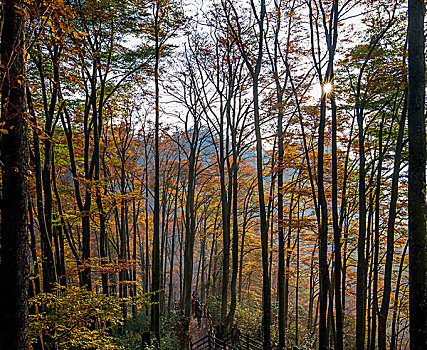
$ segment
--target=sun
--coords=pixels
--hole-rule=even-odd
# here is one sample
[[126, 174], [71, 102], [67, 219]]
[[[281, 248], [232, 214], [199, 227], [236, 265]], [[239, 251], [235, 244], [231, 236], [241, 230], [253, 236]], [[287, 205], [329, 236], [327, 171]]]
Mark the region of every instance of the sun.
[[333, 89], [333, 85], [329, 82], [325, 82], [327, 83], [323, 84], [323, 92], [327, 95], [331, 93]]

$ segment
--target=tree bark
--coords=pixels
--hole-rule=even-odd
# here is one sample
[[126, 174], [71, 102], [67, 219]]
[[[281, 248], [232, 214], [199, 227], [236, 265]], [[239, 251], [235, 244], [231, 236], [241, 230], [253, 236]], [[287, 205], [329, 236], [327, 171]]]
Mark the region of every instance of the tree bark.
[[425, 198], [426, 192], [426, 140], [424, 107], [425, 103], [425, 49], [424, 24], [425, 4], [424, 0], [408, 0], [408, 47], [409, 73], [408, 96], [408, 122], [409, 156], [408, 203], [409, 229], [409, 306], [410, 328], [410, 346], [411, 350], [427, 349], [427, 246], [426, 223], [426, 202]]
[[24, 33], [25, 18], [24, 1], [20, 0], [11, 0], [3, 2], [3, 28], [1, 36], [1, 66], [0, 70], [2, 79], [1, 94], [1, 121], [7, 133], [2, 134], [0, 142], [2, 177], [1, 219], [1, 254], [0, 277], [2, 284], [0, 291], [0, 349], [27, 350], [29, 345], [28, 336], [28, 301], [29, 260], [28, 223], [27, 224], [29, 194], [28, 189], [29, 155], [28, 128], [26, 112], [25, 90]]

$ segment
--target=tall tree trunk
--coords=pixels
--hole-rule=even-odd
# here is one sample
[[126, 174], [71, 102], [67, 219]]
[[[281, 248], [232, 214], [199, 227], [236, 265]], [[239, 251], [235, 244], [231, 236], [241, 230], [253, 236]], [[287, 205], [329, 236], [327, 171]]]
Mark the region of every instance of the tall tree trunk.
[[404, 271], [405, 260], [405, 256], [407, 251], [408, 246], [408, 242], [407, 242], [402, 253], [399, 269], [398, 276], [396, 283], [396, 287], [394, 295], [394, 299], [393, 312], [391, 332], [391, 338], [389, 348], [391, 350], [395, 350], [396, 348], [396, 337], [397, 339], [396, 329], [397, 317], [400, 303], [399, 296], [402, 275]]
[[175, 240], [177, 224], [178, 214], [177, 209], [179, 190], [179, 186], [181, 166], [181, 155], [178, 149], [178, 171], [176, 180], [174, 204], [174, 213], [172, 233], [172, 240], [170, 264], [169, 286], [168, 305], [168, 312], [170, 313], [173, 296], [173, 279], [174, 271], [173, 273], [174, 264], [175, 244]]
[[[261, 248], [262, 256], [262, 295], [263, 315], [262, 319], [263, 329], [263, 349], [270, 349], [271, 345], [271, 288], [269, 276], [268, 234], [268, 226], [265, 202], [264, 191], [263, 164], [263, 152], [260, 122], [259, 99], [259, 79], [263, 55], [264, 23], [266, 12], [266, 5], [264, 0], [261, 0], [260, 7], [260, 12], [257, 17], [259, 32], [258, 45], [258, 49], [255, 66], [248, 60], [248, 56], [245, 56], [245, 61], [252, 77], [253, 83], [252, 87], [255, 125], [256, 145], [256, 163], [257, 173], [258, 195], [260, 218]], [[253, 10], [255, 10], [254, 4], [252, 3]]]
[[40, 278], [39, 273], [39, 266], [37, 254], [36, 238], [34, 230], [34, 222], [32, 205], [29, 203], [29, 222], [30, 240], [30, 244], [31, 256], [33, 264], [33, 271], [31, 275], [34, 286], [33, 288], [34, 294], [28, 297], [33, 297], [41, 292]]
[[[263, 280], [262, 284], [263, 318], [263, 345], [264, 349], [270, 349], [271, 345], [271, 288], [269, 276], [268, 231], [268, 226], [265, 202], [263, 168], [263, 149], [261, 133], [260, 112], [259, 89], [260, 75], [263, 58], [264, 28], [264, 23], [266, 16], [266, 7], [265, 0], [260, 1], [259, 13], [256, 13], [256, 6], [253, 0], [251, 0], [251, 8], [255, 15], [257, 32], [256, 39], [258, 45], [255, 56], [247, 51], [242, 39], [236, 31], [232, 29], [242, 56], [252, 79], [253, 108], [256, 143], [256, 160], [259, 208], [260, 218], [261, 247], [262, 259], [262, 272]], [[227, 21], [231, 28], [235, 28], [231, 21], [231, 16], [227, 16]], [[231, 10], [235, 16], [236, 14], [236, 8], [225, 8], [226, 12]], [[232, 20], [238, 20], [236, 16]]]
[[38, 132], [38, 127], [30, 91], [28, 87], [27, 92], [27, 100], [29, 112], [33, 123], [34, 123], [33, 138], [34, 161], [35, 165], [36, 200], [37, 214], [41, 239], [42, 266], [43, 282], [43, 292], [48, 293], [52, 292], [57, 281], [57, 278], [54, 253], [52, 242], [52, 232], [49, 233], [47, 226], [43, 197], [43, 188], [42, 167], [40, 147]]
[[[133, 204], [132, 216], [133, 218], [133, 235], [132, 258], [132, 274], [131, 279], [133, 283], [131, 289], [133, 298], [136, 298], [137, 294], [137, 241], [137, 237], [139, 237], [139, 233], [138, 220], [140, 206], [136, 207], [135, 198], [132, 202]], [[132, 308], [132, 316], [135, 317], [137, 313], [137, 307], [133, 303]], [[143, 261], [143, 257], [141, 260]]]
[[[149, 270], [150, 262], [149, 237], [149, 180], [148, 157], [148, 152], [147, 148], [148, 138], [145, 134], [144, 150], [145, 164], [145, 253], [146, 259], [144, 285], [144, 292], [147, 293], [149, 292], [149, 284], [150, 268]], [[148, 307], [147, 310], [148, 313]]]
[[341, 233], [342, 229], [339, 224], [338, 205], [338, 170], [337, 147], [337, 111], [334, 94], [331, 98], [332, 118], [332, 214], [334, 238], [334, 286], [336, 327], [335, 348], [337, 350], [343, 350], [343, 316], [341, 298], [341, 279], [342, 269], [341, 246]]
[[255, 122], [256, 142], [257, 166], [259, 204], [260, 210], [260, 219], [261, 223], [260, 227], [261, 235], [262, 263], [263, 281], [262, 285], [263, 297], [263, 345], [264, 349], [270, 349], [271, 345], [271, 329], [270, 325], [271, 319], [271, 289], [269, 276], [268, 243], [268, 227], [264, 196], [263, 169], [262, 142], [261, 138], [258, 93], [258, 77], [253, 81], [254, 105]]
[[[366, 219], [367, 215], [366, 206], [366, 187], [365, 183], [366, 179], [365, 160], [365, 152], [364, 145], [365, 141], [364, 136], [364, 112], [363, 107], [359, 105], [360, 101], [357, 101], [356, 112], [357, 113], [359, 152], [359, 184], [358, 188], [359, 214], [358, 220], [359, 224], [359, 233], [357, 251], [357, 270], [356, 293], [356, 350], [364, 350], [365, 346], [365, 331], [366, 325], [365, 321], [366, 315], [366, 294], [367, 290], [366, 285], [367, 272], [368, 266], [365, 249], [366, 242]], [[360, 85], [359, 87], [359, 95], [360, 93]]]
[[216, 211], [212, 236], [211, 251], [210, 250], [209, 265], [207, 279], [207, 281], [206, 296], [210, 295], [211, 288], [214, 289], [214, 285], [212, 276], [215, 272], [216, 258], [216, 234], [218, 215], [219, 217], [218, 212], [219, 210]]
[[[190, 321], [191, 305], [191, 295], [193, 272], [193, 257], [195, 234], [195, 196], [196, 174], [196, 159], [197, 155], [196, 153], [198, 138], [198, 122], [195, 121], [192, 138], [190, 155], [188, 161], [188, 182], [187, 199], [185, 209], [185, 234], [184, 257], [184, 279], [183, 288], [185, 311], [185, 315], [188, 322]], [[189, 324], [185, 325], [188, 329]]]
[[373, 288], [372, 292], [373, 296], [372, 301], [372, 309], [371, 332], [371, 337], [370, 349], [375, 350], [377, 337], [377, 318], [379, 305], [378, 302], [378, 286], [379, 260], [380, 238], [380, 197], [381, 193], [380, 189], [381, 185], [382, 168], [383, 156], [383, 147], [382, 142], [383, 126], [384, 116], [381, 121], [379, 133], [379, 154], [377, 176], [376, 180], [375, 199], [375, 220], [374, 243], [373, 272], [374, 276], [373, 281]]
[[155, 144], [155, 176], [154, 199], [153, 228], [152, 269], [152, 291], [153, 293], [151, 299], [152, 304], [151, 309], [151, 330], [154, 334], [156, 339], [160, 344], [160, 309], [159, 305], [160, 281], [160, 201], [160, 167], [159, 144], [159, 119], [160, 115], [159, 104], [159, 71], [160, 49], [159, 26], [159, 21], [160, 7], [159, 1], [155, 1], [155, 21], [154, 25], [155, 39], [155, 65], [154, 69], [155, 87], [155, 134], [154, 138]]
[[386, 340], [387, 318], [389, 309], [391, 292], [392, 273], [394, 249], [394, 231], [396, 215], [398, 193], [401, 158], [407, 110], [407, 92], [405, 90], [404, 105], [399, 125], [398, 137], [394, 159], [394, 166], [393, 170], [391, 194], [387, 227], [387, 244], [384, 277], [383, 297], [381, 307], [378, 318], [378, 350], [386, 350]]
[[[328, 309], [328, 291], [330, 291], [330, 283], [328, 263], [327, 259], [328, 247], [328, 211], [325, 188], [324, 169], [325, 136], [326, 118], [326, 102], [329, 92], [323, 91], [324, 83], [334, 84], [334, 59], [338, 35], [338, 0], [334, 0], [331, 4], [331, 8], [329, 12], [329, 18], [326, 18], [326, 13], [322, 6], [321, 11], [323, 15], [323, 22], [327, 47], [328, 61], [325, 75], [322, 74], [322, 67], [317, 58], [316, 49], [314, 45], [315, 39], [314, 27], [318, 22], [314, 15], [312, 7], [312, 1], [308, 1], [310, 20], [311, 54], [320, 83], [322, 87], [322, 93], [320, 104], [320, 112], [317, 161], [318, 171], [317, 175], [318, 179], [317, 183], [318, 191], [319, 211], [316, 210], [319, 234], [319, 281], [320, 285], [319, 298], [319, 350], [325, 350], [329, 348], [328, 331], [327, 325]], [[333, 298], [329, 297], [329, 300], [333, 302]], [[333, 305], [329, 305], [330, 310]], [[334, 101], [332, 105], [334, 110]]]
[[285, 348], [286, 314], [284, 309], [288, 307], [285, 303], [285, 249], [284, 226], [283, 194], [284, 191], [283, 186], [283, 170], [284, 164], [283, 159], [284, 155], [283, 136], [283, 119], [282, 94], [280, 89], [276, 88], [277, 92], [279, 109], [277, 127], [278, 125], [278, 200], [278, 241], [279, 245], [278, 250], [278, 275], [277, 280], [279, 312], [278, 313], [278, 322], [279, 344], [278, 349], [281, 350]]
[[233, 232], [232, 241], [232, 267], [231, 290], [231, 297], [230, 308], [229, 313], [227, 317], [227, 322], [228, 324], [232, 323], [237, 303], [237, 296], [236, 292], [238, 271], [239, 243], [238, 211], [238, 160], [236, 140], [236, 131], [234, 127], [232, 127], [232, 134], [233, 158], [232, 169], [231, 169], [233, 178], [232, 185], [233, 186], [232, 195]]
[[0, 349], [27, 350], [29, 345], [28, 336], [28, 300], [29, 258], [28, 225], [27, 223], [29, 194], [28, 189], [29, 154], [28, 129], [26, 111], [25, 90], [24, 33], [25, 19], [24, 0], [10, 0], [3, 3], [2, 13], [3, 25], [1, 36], [1, 66], [0, 70], [2, 78], [1, 95], [1, 120], [3, 127], [8, 133], [2, 134], [0, 142], [2, 177], [1, 219], [1, 254], [0, 277], [2, 284], [0, 291]]
[[[298, 346], [299, 342], [299, 288], [300, 266], [300, 237], [301, 229], [300, 216], [299, 200], [298, 202], [298, 207], [297, 211], [298, 215], [297, 222], [298, 227], [297, 229], [297, 233], [296, 260], [296, 282], [295, 303], [295, 345]], [[304, 212], [305, 210], [304, 209], [301, 215], [302, 217], [304, 216]]]
[[324, 94], [321, 101], [321, 110], [319, 127], [318, 146], [318, 193], [321, 216], [321, 221], [319, 229], [319, 278], [320, 282], [319, 303], [319, 350], [324, 350], [328, 349], [327, 318], [328, 301], [329, 279], [329, 273], [327, 257], [328, 245], [327, 247], [328, 231], [328, 213], [327, 204], [324, 186], [324, 151], [326, 115], [326, 95]]
[[427, 349], [427, 245], [426, 222], [426, 147], [425, 117], [424, 113], [425, 105], [425, 48], [424, 25], [425, 4], [424, 0], [408, 0], [408, 46], [409, 74], [408, 97], [408, 127], [409, 149], [408, 207], [409, 225], [409, 305], [410, 327], [410, 346], [411, 350]]
[[288, 222], [287, 244], [285, 249], [286, 251], [285, 258], [286, 256], [284, 271], [284, 275], [280, 277], [284, 281], [283, 302], [284, 303], [283, 308], [283, 319], [280, 321], [283, 322], [284, 330], [286, 332], [288, 327], [289, 307], [289, 280], [290, 274], [291, 252], [291, 242], [292, 228], [294, 201], [294, 194], [292, 192], [289, 205]]
[[224, 134], [224, 118], [223, 113], [221, 113], [220, 122], [220, 128], [219, 135], [220, 143], [219, 147], [220, 152], [219, 156], [220, 178], [221, 202], [222, 208], [223, 234], [223, 249], [222, 272], [222, 287], [221, 310], [221, 318], [224, 322], [227, 314], [228, 297], [229, 273], [230, 258], [229, 256], [230, 244], [230, 194], [233, 185], [229, 182], [229, 191], [227, 191], [225, 175], [225, 163], [224, 140], [223, 132]]

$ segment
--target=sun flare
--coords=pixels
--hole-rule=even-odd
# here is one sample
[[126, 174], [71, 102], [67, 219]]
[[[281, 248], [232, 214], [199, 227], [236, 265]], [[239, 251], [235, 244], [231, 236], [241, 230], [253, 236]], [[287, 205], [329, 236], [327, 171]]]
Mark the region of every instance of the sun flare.
[[326, 82], [323, 86], [323, 91], [325, 94], [329, 94], [331, 93], [333, 89], [333, 85], [330, 82]]

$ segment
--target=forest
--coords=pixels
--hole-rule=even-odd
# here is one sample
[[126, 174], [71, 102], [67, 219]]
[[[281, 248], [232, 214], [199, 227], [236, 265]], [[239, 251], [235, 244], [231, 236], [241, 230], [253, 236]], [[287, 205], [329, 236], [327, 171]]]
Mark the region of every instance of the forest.
[[427, 281], [425, 85], [425, 0], [195, 0], [1, 0], [1, 108], [0, 131], [1, 200], [0, 249], [0, 350], [104, 349], [111, 350], [180, 349], [283, 349], [427, 350]]

